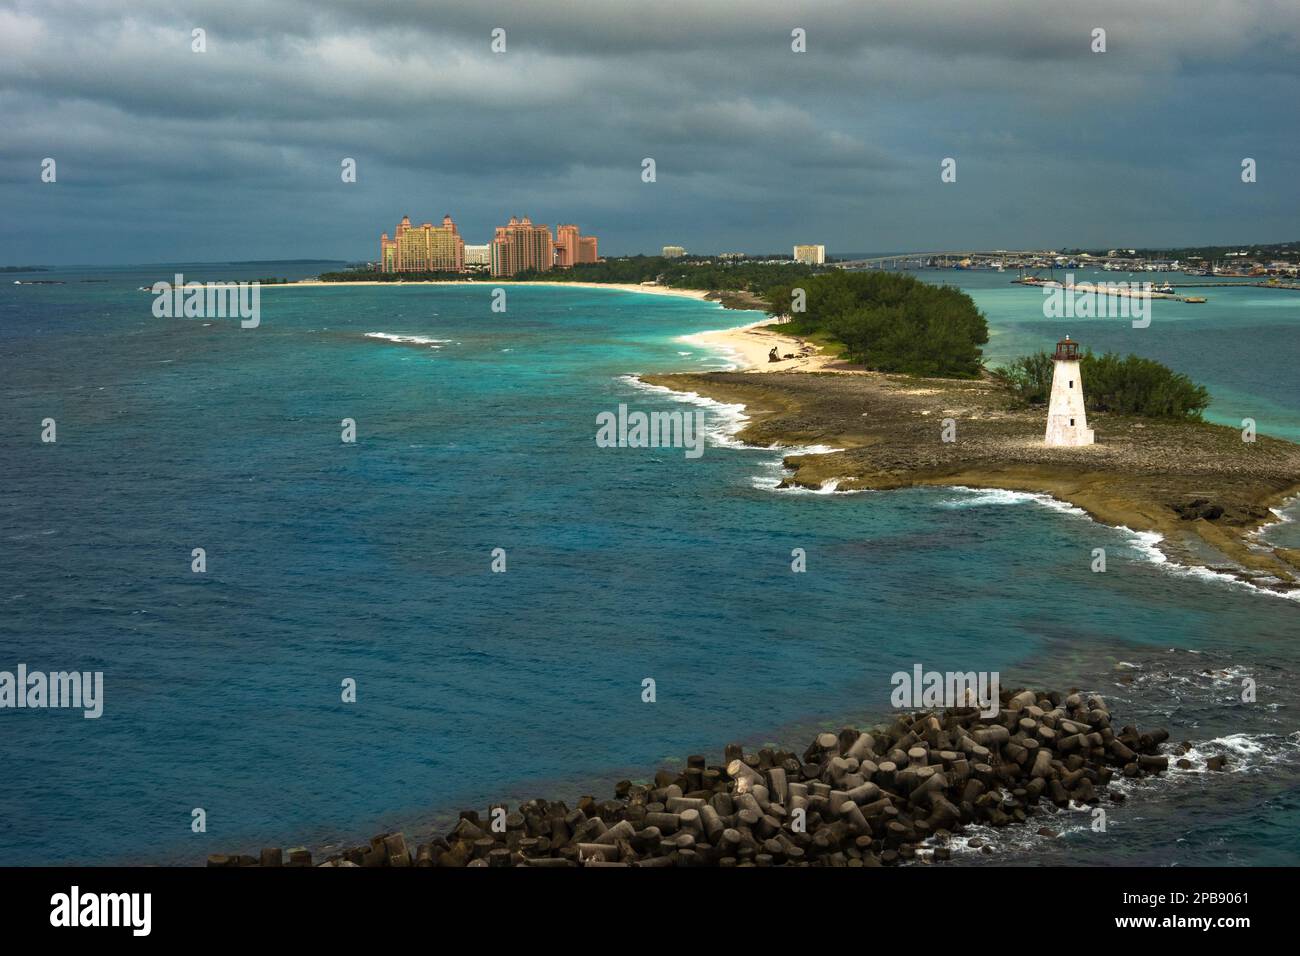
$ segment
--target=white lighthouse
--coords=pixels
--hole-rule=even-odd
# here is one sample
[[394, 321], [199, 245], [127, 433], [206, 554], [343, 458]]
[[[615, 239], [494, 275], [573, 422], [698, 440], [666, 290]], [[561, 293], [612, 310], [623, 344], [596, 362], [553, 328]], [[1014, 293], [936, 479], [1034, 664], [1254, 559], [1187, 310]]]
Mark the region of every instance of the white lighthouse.
[[1080, 356], [1077, 342], [1072, 341], [1068, 335], [1058, 343], [1053, 358], [1054, 366], [1045, 439], [1046, 445], [1070, 447], [1094, 444], [1094, 432], [1087, 427], [1085, 407], [1082, 385]]

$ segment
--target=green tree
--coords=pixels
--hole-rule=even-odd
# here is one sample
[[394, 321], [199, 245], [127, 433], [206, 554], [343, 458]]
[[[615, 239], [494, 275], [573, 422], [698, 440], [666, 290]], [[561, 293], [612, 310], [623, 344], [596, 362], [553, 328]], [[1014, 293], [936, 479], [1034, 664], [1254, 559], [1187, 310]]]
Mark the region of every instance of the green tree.
[[[908, 275], [885, 272], [849, 272], [839, 270], [798, 281], [785, 281], [768, 289], [769, 312], [790, 317], [790, 332], [806, 335], [826, 334], [843, 344], [846, 357], [876, 370], [929, 376], [974, 377], [981, 373], [981, 346], [988, 341], [987, 322], [968, 295], [952, 287], [931, 285]], [[795, 309], [799, 289], [803, 291], [804, 311]]]
[[[1157, 418], [1199, 420], [1211, 401], [1208, 390], [1185, 375], [1175, 372], [1159, 362], [1132, 354], [1125, 357], [1109, 352], [1097, 357], [1089, 351], [1081, 357], [1080, 370], [1087, 410]], [[1054, 365], [1050, 353], [1040, 352], [1018, 358], [1009, 367], [996, 369], [995, 374], [1007, 383], [1022, 400], [1035, 404], [1045, 404], [1049, 398]]]

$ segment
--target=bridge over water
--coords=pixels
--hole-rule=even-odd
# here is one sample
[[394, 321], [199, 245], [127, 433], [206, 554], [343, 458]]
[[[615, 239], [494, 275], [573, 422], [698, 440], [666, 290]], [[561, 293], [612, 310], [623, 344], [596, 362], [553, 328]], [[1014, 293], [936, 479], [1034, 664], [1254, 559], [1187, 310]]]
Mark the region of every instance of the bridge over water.
[[905, 253], [837, 262], [838, 267], [846, 269], [885, 269], [920, 268], [932, 265], [946, 268], [970, 259], [972, 265], [978, 264], [984, 266], [996, 261], [1025, 260], [1045, 260], [1049, 262], [1058, 257], [1058, 253], [1052, 251], [1034, 250], [1017, 251], [1011, 250], [993, 251], [950, 251]]
[[1174, 264], [1172, 260], [1125, 257], [1090, 256], [1086, 258], [1064, 254], [1051, 250], [985, 250], [981, 251], [952, 251], [904, 253], [845, 261], [836, 263], [840, 268], [852, 270], [873, 269], [910, 269], [930, 267], [947, 268], [966, 263], [975, 268], [987, 268], [998, 262], [1010, 269], [1021, 268], [1032, 269], [1061, 267], [1060, 259], [1073, 263], [1072, 268], [1100, 268], [1107, 263], [1118, 269], [1137, 270], [1149, 265], [1164, 269], [1172, 269]]

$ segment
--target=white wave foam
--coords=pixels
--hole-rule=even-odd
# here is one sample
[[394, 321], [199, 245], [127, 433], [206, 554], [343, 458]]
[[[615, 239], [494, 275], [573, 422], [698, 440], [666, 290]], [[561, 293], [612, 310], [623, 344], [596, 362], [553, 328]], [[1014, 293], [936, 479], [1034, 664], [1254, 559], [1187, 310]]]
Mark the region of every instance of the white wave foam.
[[433, 349], [439, 349], [451, 341], [432, 338], [422, 336], [381, 332], [366, 332], [365, 337], [378, 339], [400, 344], [427, 345]]
[[[837, 477], [825, 480], [817, 489], [796, 485], [781, 486], [788, 473], [793, 473], [791, 469], [786, 468], [784, 462], [787, 457], [828, 454], [844, 450], [832, 446], [820, 444], [800, 446], [785, 446], [774, 444], [760, 450], [781, 452], [781, 457], [765, 463], [764, 466], [776, 474], [752, 476], [751, 481], [753, 488], [791, 494], [815, 494], [819, 495], [834, 494], [859, 494], [867, 489], [839, 489], [839, 483], [850, 479], [843, 477]], [[757, 448], [761, 447], [749, 445], [744, 447]]]
[[638, 389], [669, 397], [682, 402], [710, 410], [714, 421], [711, 425], [706, 421], [706, 436], [715, 446], [782, 453], [780, 457], [763, 463], [763, 467], [772, 473], [750, 477], [755, 489], [801, 494], [858, 494], [864, 489], [850, 489], [840, 490], [838, 486], [845, 478], [828, 479], [818, 490], [795, 486], [780, 487], [786, 472], [784, 457], [792, 456], [828, 454], [842, 449], [823, 444], [788, 446], [777, 444], [762, 446], [745, 443], [735, 437], [749, 421], [744, 404], [720, 402], [694, 392], [679, 391], [664, 386], [643, 382], [635, 373], [618, 377], [620, 381]]
[[[1151, 795], [1197, 781], [1207, 781], [1219, 776], [1267, 772], [1273, 765], [1300, 760], [1300, 731], [1287, 734], [1232, 734], [1198, 743], [1181, 756], [1170, 746], [1163, 748], [1169, 759], [1169, 770], [1158, 775], [1130, 778], [1117, 775], [1111, 778], [1109, 789], [1127, 796]], [[992, 849], [993, 855], [1030, 850], [1056, 839], [1091, 828], [1093, 806], [1072, 802], [1058, 813], [1036, 813], [1026, 824], [996, 828], [982, 824], [973, 824], [950, 836], [946, 844], [933, 837], [926, 841], [923, 855], [931, 854], [936, 846], [948, 846], [954, 854], [983, 854], [982, 847], [970, 846], [973, 840]], [[1207, 759], [1222, 755], [1228, 759], [1222, 771], [1209, 771], [1206, 766]], [[1128, 804], [1102, 803], [1109, 813], [1125, 813]], [[1037, 831], [1040, 826], [1047, 826], [1058, 834], [1056, 838], [1040, 836]], [[1186, 759], [1193, 766], [1185, 769], [1175, 765], [1178, 759]]]
[[1016, 491], [996, 488], [976, 488], [957, 485], [950, 488], [966, 493], [962, 497], [940, 501], [940, 507], [957, 509], [972, 507], [1009, 505], [1030, 502], [1064, 513], [1087, 517], [1087, 513], [1080, 508], [1045, 493]]
[[[971, 824], [958, 833], [953, 833], [945, 843], [934, 837], [929, 838], [918, 851], [918, 855], [930, 855], [935, 847], [947, 845], [954, 855], [982, 854], [995, 856], [1032, 850], [1074, 833], [1090, 830], [1092, 821], [1092, 807], [1071, 802], [1067, 807], [1056, 812], [1046, 811], [1040, 803], [1040, 811], [1023, 823], [997, 828], [984, 824]], [[1056, 833], [1055, 837], [1041, 835], [1037, 832], [1040, 827], [1048, 827]], [[991, 854], [984, 854], [985, 845], [991, 850]], [[971, 846], [972, 841], [979, 841], [980, 846]]]
[[[1195, 744], [1183, 755], [1169, 753], [1171, 778], [1180, 779], [1208, 774], [1258, 773], [1276, 764], [1292, 761], [1300, 757], [1300, 731], [1287, 734], [1231, 734]], [[1206, 762], [1216, 756], [1226, 757], [1226, 762], [1222, 771], [1207, 771]], [[1180, 759], [1185, 759], [1193, 765], [1185, 770], [1175, 764]]]
[[1276, 524], [1291, 523], [1296, 520], [1295, 516], [1281, 508], [1269, 508], [1270, 512], [1278, 519]]
[[825, 481], [817, 488], [811, 488], [795, 485], [780, 487], [781, 478], [775, 478], [756, 476], [752, 479], [755, 488], [793, 494], [825, 495], [836, 494], [843, 495], [862, 494], [866, 489], [840, 489], [838, 484], [849, 479], [843, 478], [832, 478]]
[[[1148, 670], [1137, 664], [1127, 664], [1129, 668], [1141, 671], [1133, 677], [1133, 683], [1140, 687], [1152, 685], [1160, 689], [1170, 685], [1200, 689], [1211, 688], [1217, 690], [1230, 688], [1237, 689], [1244, 678], [1256, 676], [1254, 669], [1241, 665], [1228, 665], [1212, 669], [1205, 668], [1190, 672], [1178, 672], [1158, 667], [1152, 670]], [[1192, 655], [1199, 655], [1200, 652], [1188, 651]], [[1123, 661], [1116, 667], [1125, 666]]]
[[1157, 532], [1141, 531], [1136, 531], [1120, 524], [1117, 529], [1130, 535], [1129, 544], [1145, 559], [1154, 564], [1168, 564], [1168, 557], [1158, 548], [1158, 544], [1163, 540], [1163, 536]]
[[813, 445], [795, 446], [786, 446], [784, 450], [787, 457], [809, 455], [820, 455], [838, 452], [844, 449], [818, 443]]
[[1262, 525], [1247, 533], [1246, 537], [1254, 539], [1268, 547], [1267, 537], [1270, 533], [1300, 520], [1300, 495], [1284, 500], [1278, 507], [1272, 507], [1268, 509], [1276, 520]]
[[1294, 601], [1300, 601], [1300, 588], [1292, 588], [1282, 591], [1260, 586], [1229, 573], [1218, 571], [1199, 565], [1185, 565], [1169, 562], [1164, 554], [1154, 547], [1154, 543], [1163, 539], [1156, 533], [1134, 532], [1140, 537], [1154, 537], [1151, 546], [1135, 545], [1136, 549], [1153, 563], [1160, 565], [1169, 573], [1179, 577], [1217, 583], [1263, 595]]
[[[1186, 578], [1225, 584], [1246, 589], [1256, 593], [1300, 602], [1300, 587], [1282, 591], [1260, 586], [1231, 574], [1196, 565], [1182, 565], [1171, 562], [1158, 546], [1164, 539], [1158, 532], [1134, 530], [1123, 525], [1114, 526], [1129, 535], [1129, 543], [1140, 556], [1153, 564], [1162, 566], [1167, 572]], [[1090, 517], [1084, 510], [1046, 494], [998, 489], [978, 489], [965, 486], [950, 486], [954, 489], [970, 493], [970, 497], [951, 499], [940, 502], [940, 506], [953, 509], [994, 505], [1007, 505], [1031, 502], [1069, 514]]]
[[640, 390], [671, 397], [678, 401], [703, 408], [711, 413], [706, 419], [706, 438], [716, 446], [731, 447], [750, 447], [735, 439], [735, 435], [743, 429], [749, 418], [744, 412], [745, 405], [737, 403], [724, 403], [693, 392], [683, 392], [645, 382], [633, 374], [618, 377], [620, 381]]
[[[1150, 794], [1166, 791], [1194, 782], [1207, 783], [1218, 777], [1231, 777], [1237, 774], [1256, 774], [1270, 772], [1275, 765], [1300, 761], [1300, 731], [1287, 734], [1232, 734], [1194, 744], [1183, 754], [1177, 753], [1177, 749], [1166, 745], [1163, 754], [1169, 758], [1169, 770], [1158, 775], [1130, 778], [1117, 775], [1110, 781], [1110, 788], [1125, 795]], [[1217, 755], [1227, 758], [1224, 767], [1219, 771], [1208, 770], [1207, 761]], [[1184, 769], [1176, 764], [1180, 759], [1188, 761], [1190, 766]]]
[[[732, 347], [709, 340], [707, 336], [716, 334], [716, 330], [679, 336], [675, 341], [690, 345], [710, 353], [699, 361], [716, 361], [720, 359], [722, 364], [714, 366], [716, 371], [735, 371], [744, 368], [747, 364], [742, 353]], [[693, 353], [685, 352], [678, 352], [679, 355], [688, 355]]]

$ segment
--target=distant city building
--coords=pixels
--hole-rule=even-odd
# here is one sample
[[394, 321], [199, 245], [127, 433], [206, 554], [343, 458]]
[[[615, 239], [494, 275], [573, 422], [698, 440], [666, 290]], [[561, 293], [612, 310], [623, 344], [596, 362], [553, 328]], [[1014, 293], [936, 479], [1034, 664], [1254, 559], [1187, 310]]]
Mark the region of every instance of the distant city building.
[[793, 258], [798, 262], [810, 265], [821, 265], [825, 263], [825, 245], [800, 244], [794, 246]]
[[555, 266], [555, 244], [548, 226], [543, 224], [533, 224], [528, 217], [512, 217], [507, 225], [496, 228], [495, 237], [491, 245], [491, 275], [496, 276], [510, 276], [528, 270], [549, 271]]
[[494, 276], [507, 276], [530, 270], [542, 271], [599, 261], [597, 236], [581, 236], [578, 225], [561, 224], [554, 239], [547, 224], [533, 224], [529, 218], [512, 217], [507, 225], [496, 229], [491, 244], [466, 245], [451, 217], [446, 215], [439, 226], [428, 222], [415, 226], [404, 216], [391, 238], [388, 233], [381, 234], [381, 254], [378, 268], [384, 272], [460, 272], [489, 269]]
[[597, 246], [597, 238], [589, 236], [585, 237], [581, 236], [577, 225], [569, 224], [562, 224], [557, 227], [555, 246], [555, 265], [562, 268], [570, 267], [576, 264], [594, 263], [598, 261]]
[[577, 226], [572, 224], [561, 224], [557, 226], [554, 253], [554, 264], [558, 267], [565, 268], [572, 267], [575, 263], [578, 250], [578, 243], [579, 231]]
[[508, 276], [529, 270], [548, 271], [556, 267], [567, 268], [577, 264], [594, 263], [598, 261], [598, 237], [581, 235], [577, 225], [563, 224], [557, 227], [557, 236], [553, 238], [549, 226], [542, 224], [533, 224], [528, 217], [512, 217], [506, 226], [497, 227], [490, 249], [490, 273], [495, 276]]
[[677, 245], [665, 245], [662, 249], [662, 255], [666, 258], [676, 258], [684, 256], [687, 253], [684, 247]]
[[381, 237], [381, 267], [383, 272], [464, 272], [464, 243], [451, 216], [445, 215], [439, 227], [427, 222], [417, 227], [411, 224], [409, 217], [404, 217], [397, 226], [392, 239], [385, 232]]

